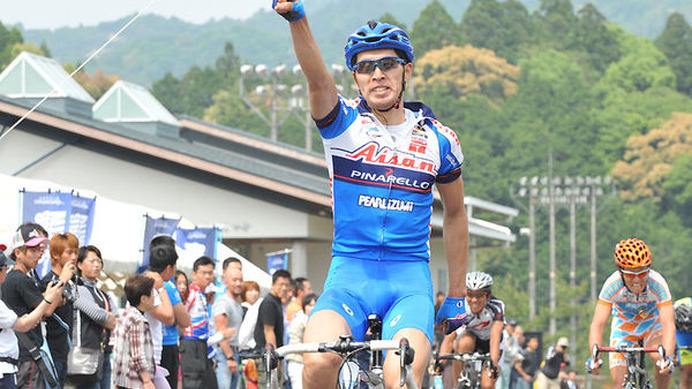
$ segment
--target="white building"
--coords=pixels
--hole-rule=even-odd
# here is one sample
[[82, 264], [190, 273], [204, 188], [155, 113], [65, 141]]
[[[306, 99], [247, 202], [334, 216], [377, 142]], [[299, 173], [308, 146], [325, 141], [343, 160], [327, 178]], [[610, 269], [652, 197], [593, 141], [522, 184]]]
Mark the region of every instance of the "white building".
[[[220, 226], [224, 243], [261, 268], [266, 269], [266, 253], [287, 249], [291, 250], [289, 269], [295, 276], [307, 276], [320, 291], [329, 266], [332, 235], [331, 200], [326, 164], [322, 155], [244, 132], [189, 117], [174, 118], [144, 87], [118, 81], [88, 112], [81, 107], [93, 104], [69, 82], [73, 91], [49, 99], [0, 141], [0, 186], [10, 186], [11, 177], [52, 182], [67, 188], [90, 192], [113, 201], [180, 216], [199, 226]], [[32, 60], [21, 56], [0, 75], [0, 136], [32, 108], [41, 94], [46, 95], [68, 75], [55, 69], [58, 63], [50, 59]], [[507, 245], [516, 239], [507, 227], [474, 217], [479, 210], [500, 215], [493, 220], [507, 222], [518, 213], [515, 209], [466, 197], [472, 246]], [[111, 213], [107, 222], [98, 218], [98, 223], [113, 223], [114, 239], [131, 248], [103, 253], [106, 259], [125, 263], [134, 261], [143, 239], [135, 234], [144, 227], [132, 217]], [[437, 289], [446, 290], [447, 276], [441, 230], [441, 206], [437, 200], [433, 217], [433, 233], [431, 239], [433, 281]], [[0, 237], [9, 235], [21, 221], [4, 217], [0, 224]], [[18, 201], [2, 205], [18, 214]], [[30, 96], [21, 85], [38, 85]]]

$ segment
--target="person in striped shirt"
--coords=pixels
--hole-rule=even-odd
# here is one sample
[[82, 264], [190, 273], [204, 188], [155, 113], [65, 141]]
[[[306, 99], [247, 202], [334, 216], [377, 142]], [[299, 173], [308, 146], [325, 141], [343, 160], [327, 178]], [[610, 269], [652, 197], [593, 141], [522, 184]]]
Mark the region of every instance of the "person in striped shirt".
[[[650, 355], [658, 367], [655, 374], [657, 388], [664, 389], [668, 387], [674, 367], [672, 356], [675, 352], [675, 330], [674, 313], [671, 295], [666, 281], [662, 275], [651, 268], [652, 262], [651, 252], [644, 242], [636, 238], [621, 240], [616, 246], [614, 256], [616, 271], [608, 277], [600, 293], [589, 333], [589, 345], [601, 345], [603, 331], [610, 315], [612, 317], [610, 343], [611, 347], [624, 347], [637, 346], [640, 339], [645, 347], [657, 347], [663, 345], [667, 356], [663, 361], [656, 352]], [[619, 353], [611, 353], [609, 363], [612, 380], [615, 385], [622, 384], [626, 372], [625, 357]], [[586, 363], [587, 373], [599, 374], [600, 363], [592, 357]]]
[[156, 364], [154, 358], [153, 342], [148, 321], [144, 318], [144, 313], [150, 311], [154, 308], [154, 297], [153, 293], [154, 279], [140, 275], [134, 275], [127, 278], [124, 289], [129, 304], [118, 321], [112, 335], [113, 345], [113, 359], [112, 378], [114, 385], [118, 388], [133, 388], [154, 389], [153, 379], [156, 371]]

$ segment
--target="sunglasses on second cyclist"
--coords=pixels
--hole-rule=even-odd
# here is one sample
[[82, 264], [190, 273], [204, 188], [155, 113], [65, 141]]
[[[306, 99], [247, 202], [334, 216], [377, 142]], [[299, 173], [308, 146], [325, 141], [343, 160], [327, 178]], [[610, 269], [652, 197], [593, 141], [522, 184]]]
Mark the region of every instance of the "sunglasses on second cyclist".
[[625, 270], [621, 268], [620, 271], [625, 277], [632, 278], [644, 278], [648, 276], [649, 272], [649, 268], [644, 269], [637, 271], [631, 271]]
[[482, 291], [478, 292], [467, 292], [467, 299], [480, 299], [484, 298], [488, 296], [488, 292]]
[[385, 57], [374, 60], [364, 60], [360, 61], [355, 64], [355, 71], [360, 74], [372, 74], [377, 66], [382, 72], [386, 72], [394, 68], [399, 64], [406, 64], [406, 61], [399, 57], [389, 56], [390, 57]]

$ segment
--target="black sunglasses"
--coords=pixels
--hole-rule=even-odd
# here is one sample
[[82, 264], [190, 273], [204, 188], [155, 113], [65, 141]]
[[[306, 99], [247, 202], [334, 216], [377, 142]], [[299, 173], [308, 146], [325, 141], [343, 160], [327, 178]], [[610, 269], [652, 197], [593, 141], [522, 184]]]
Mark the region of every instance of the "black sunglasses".
[[385, 57], [374, 60], [365, 60], [355, 63], [355, 71], [360, 74], [372, 74], [377, 66], [381, 69], [381, 71], [385, 72], [394, 68], [399, 64], [404, 64], [407, 62], [399, 57], [389, 56], [390, 57]]

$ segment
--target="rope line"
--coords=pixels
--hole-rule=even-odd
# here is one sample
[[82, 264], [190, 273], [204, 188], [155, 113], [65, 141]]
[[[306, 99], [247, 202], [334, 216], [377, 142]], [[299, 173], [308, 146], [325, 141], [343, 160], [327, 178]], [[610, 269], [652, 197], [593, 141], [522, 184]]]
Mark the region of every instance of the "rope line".
[[60, 87], [82, 69], [105, 48], [117, 38], [158, 0], [150, 0], [148, 4], [147, 4], [141, 9], [124, 25], [103, 44], [96, 50], [66, 78], [65, 78], [55, 87], [19, 119], [6, 131], [0, 134], [0, 141], [21, 123], [42, 104], [56, 93], [58, 88]]

